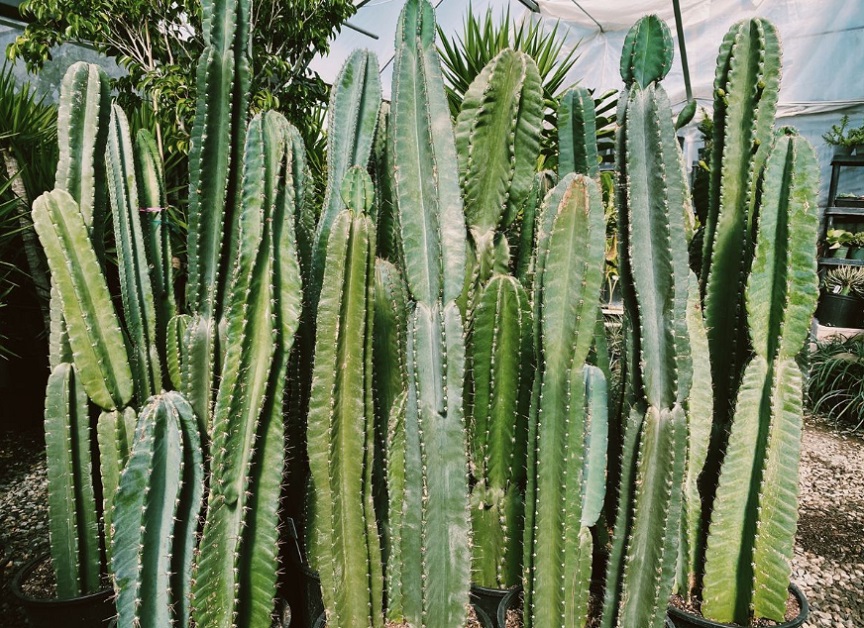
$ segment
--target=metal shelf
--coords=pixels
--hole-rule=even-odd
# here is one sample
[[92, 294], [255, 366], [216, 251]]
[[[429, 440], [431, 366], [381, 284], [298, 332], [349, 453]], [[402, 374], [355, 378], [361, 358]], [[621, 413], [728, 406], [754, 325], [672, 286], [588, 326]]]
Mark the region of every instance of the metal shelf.
[[864, 207], [847, 207], [831, 206], [825, 209], [825, 216], [860, 216], [864, 217]]
[[835, 258], [819, 258], [819, 264], [827, 266], [864, 266], [864, 260], [849, 259]]

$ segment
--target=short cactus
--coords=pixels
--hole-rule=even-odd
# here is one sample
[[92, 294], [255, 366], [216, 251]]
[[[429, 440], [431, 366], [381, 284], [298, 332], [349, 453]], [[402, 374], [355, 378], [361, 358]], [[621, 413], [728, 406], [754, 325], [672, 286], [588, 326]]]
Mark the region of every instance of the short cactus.
[[162, 628], [166, 626], [187, 626], [189, 622], [189, 598], [193, 549], [204, 487], [204, 470], [197, 422], [190, 406], [178, 392], [167, 392], [148, 400], [141, 412], [128, 462], [121, 476], [115, 502], [115, 534], [113, 538], [112, 568], [117, 593], [118, 627]]

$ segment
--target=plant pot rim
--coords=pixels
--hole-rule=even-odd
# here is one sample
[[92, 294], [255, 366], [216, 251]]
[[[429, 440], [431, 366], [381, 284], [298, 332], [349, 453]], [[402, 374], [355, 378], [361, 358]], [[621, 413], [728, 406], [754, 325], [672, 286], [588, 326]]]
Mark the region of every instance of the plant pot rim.
[[10, 590], [13, 596], [21, 602], [30, 605], [41, 605], [47, 607], [64, 607], [84, 605], [112, 597], [114, 593], [113, 588], [104, 588], [92, 593], [69, 598], [35, 598], [23, 592], [22, 585], [39, 564], [50, 559], [50, 552], [45, 552], [32, 558], [19, 568], [14, 574], [10, 584]]
[[[737, 628], [738, 624], [727, 624], [715, 622], [698, 615], [693, 614], [678, 608], [670, 604], [667, 608], [668, 615], [691, 622], [693, 625], [702, 628]], [[790, 583], [789, 590], [797, 601], [799, 605], [799, 612], [797, 617], [791, 620], [776, 625], [776, 628], [790, 628], [802, 626], [809, 616], [809, 605], [804, 594], [794, 583]]]

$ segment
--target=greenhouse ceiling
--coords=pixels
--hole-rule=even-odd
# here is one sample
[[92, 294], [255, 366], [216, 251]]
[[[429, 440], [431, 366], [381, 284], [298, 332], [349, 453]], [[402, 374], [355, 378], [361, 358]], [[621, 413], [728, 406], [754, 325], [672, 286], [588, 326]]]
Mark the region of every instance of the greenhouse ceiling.
[[[693, 93], [700, 104], [710, 104], [714, 66], [718, 47], [724, 33], [734, 21], [760, 15], [775, 23], [783, 39], [784, 71], [779, 115], [786, 116], [831, 111], [864, 104], [864, 83], [860, 79], [860, 56], [848, 52], [864, 50], [864, 3], [836, 0], [680, 0], [690, 74], [693, 78]], [[642, 15], [655, 12], [674, 29], [675, 20], [672, 0], [493, 0], [436, 0], [437, 20], [443, 31], [451, 36], [459, 34], [467, 10], [481, 13], [490, 8], [497, 18], [509, 10], [515, 20], [541, 20], [550, 28], [560, 19], [566, 27], [568, 46], [579, 45], [580, 56], [569, 78], [588, 87], [604, 90], [619, 88], [618, 59], [626, 30]], [[347, 55], [356, 48], [366, 48], [378, 54], [385, 94], [389, 96], [396, 20], [405, 0], [357, 0], [358, 11], [334, 42], [329, 56], [315, 60], [312, 67], [327, 81], [333, 80]], [[672, 102], [680, 106], [686, 99], [681, 59], [676, 41], [676, 62], [667, 84]]]

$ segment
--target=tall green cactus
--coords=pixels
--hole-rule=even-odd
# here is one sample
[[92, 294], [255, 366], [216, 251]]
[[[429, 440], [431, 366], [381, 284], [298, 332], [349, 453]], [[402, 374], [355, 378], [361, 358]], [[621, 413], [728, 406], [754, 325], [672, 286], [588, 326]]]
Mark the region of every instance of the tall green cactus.
[[561, 98], [558, 111], [559, 167], [559, 176], [563, 177], [572, 172], [582, 173], [592, 177], [599, 176], [599, 158], [597, 149], [595, 104], [590, 92], [584, 87], [574, 87], [565, 92]]
[[380, 544], [372, 501], [371, 475], [375, 453], [374, 409], [371, 383], [374, 282], [374, 226], [367, 214], [372, 204], [372, 185], [368, 175], [361, 168], [352, 168], [346, 177], [342, 195], [349, 208], [338, 215], [331, 226], [318, 313], [314, 368], [308, 422], [308, 452], [315, 496], [316, 555], [314, 562], [320, 574], [324, 601], [329, 625], [364, 628], [383, 626], [383, 579]]
[[469, 307], [496, 268], [506, 269], [509, 262], [507, 248], [498, 231], [513, 222], [531, 189], [540, 143], [543, 112], [541, 81], [535, 62], [527, 54], [506, 48], [490, 61], [470, 85], [456, 121], [456, 143], [467, 224], [471, 235], [471, 270], [467, 273]]
[[146, 257], [150, 265], [150, 280], [156, 316], [156, 343], [163, 371], [163, 385], [168, 388], [170, 381], [167, 352], [167, 338], [169, 322], [178, 313], [173, 284], [173, 264], [170, 232], [167, 222], [167, 202], [162, 162], [155, 140], [147, 130], [140, 129], [135, 137], [135, 160], [136, 176], [139, 187], [140, 220]]
[[744, 297], [744, 289], [754, 250], [755, 206], [758, 197], [757, 180], [771, 144], [780, 79], [780, 47], [775, 27], [763, 19], [756, 18], [735, 24], [725, 36], [720, 48], [714, 85], [714, 132], [712, 143], [709, 207], [705, 226], [701, 281], [715, 390], [715, 423], [711, 458], [708, 471], [710, 482], [716, 482], [717, 453], [723, 449], [738, 384], [749, 354]]
[[601, 370], [585, 365], [593, 340], [602, 279], [605, 233], [602, 203], [597, 183], [584, 175], [571, 174], [564, 178], [547, 198], [541, 213], [537, 247], [537, 272], [534, 285], [535, 339], [538, 360], [529, 423], [528, 487], [526, 494], [525, 555], [525, 602], [527, 626], [584, 626], [587, 620], [588, 590], [591, 574], [592, 540], [589, 528], [597, 522], [605, 496], [606, 420], [606, 383]]
[[142, 410], [128, 464], [122, 474], [115, 502], [115, 527], [112, 562], [115, 585], [118, 591], [117, 608], [119, 628], [181, 626], [188, 626], [192, 555], [204, 485], [203, 461], [197, 422], [190, 406], [178, 392], [168, 392], [150, 399]]
[[816, 262], [818, 166], [814, 151], [805, 139], [782, 133], [770, 151], [761, 180], [761, 194], [755, 252], [745, 294], [750, 335], [755, 355], [746, 367], [740, 387], [728, 446], [713, 507], [706, 552], [702, 610], [705, 616], [716, 621], [746, 623], [751, 617], [784, 621], [797, 517], [797, 484], [802, 412], [802, 374], [796, 359], [809, 333], [809, 325], [818, 297]]
[[255, 117], [249, 126], [244, 159], [242, 210], [237, 237], [239, 244], [226, 313], [228, 344], [215, 408], [211, 452], [212, 458], [207, 513], [196, 566], [196, 579], [193, 588], [193, 615], [198, 626], [269, 626], [276, 581], [279, 500], [284, 454], [283, 397], [288, 359], [301, 311], [301, 282], [294, 231], [295, 210], [293, 194], [286, 193], [292, 169], [289, 125], [280, 114], [270, 112]]
[[528, 294], [515, 278], [497, 273], [484, 286], [477, 300], [472, 328], [466, 342], [468, 380], [466, 386], [466, 421], [468, 429], [469, 463], [473, 479], [470, 498], [472, 522], [472, 579], [475, 584], [491, 588], [510, 588], [521, 581], [524, 496], [526, 457], [527, 417], [533, 371], [532, 317]]
[[670, 55], [668, 27], [654, 16], [641, 19], [627, 36], [622, 62], [622, 76], [629, 88], [619, 107], [619, 228], [625, 303], [630, 327], [627, 394], [622, 411], [623, 439], [618, 506], [612, 549], [609, 557], [602, 627], [661, 627], [675, 576], [687, 442], [685, 406], [692, 377], [686, 316], [689, 276], [686, 242], [683, 238], [687, 200], [687, 187], [668, 98], [658, 83], [671, 65], [643, 51], [657, 49]]
[[366, 168], [370, 161], [381, 104], [381, 88], [377, 57], [369, 51], [357, 50], [349, 58], [343, 66], [331, 92], [328, 120], [328, 177], [323, 208], [316, 227], [313, 272], [310, 299], [313, 305], [317, 302], [323, 276], [326, 251], [331, 225], [344, 207], [341, 196], [342, 184], [350, 168], [354, 166]]
[[204, 425], [211, 426], [213, 395], [219, 372], [216, 349], [218, 324], [227, 306], [227, 288], [240, 245], [238, 235], [240, 183], [250, 80], [249, 59], [249, 34], [251, 11], [249, 0], [203, 0], [202, 5], [202, 28], [205, 47], [197, 65], [197, 102], [190, 147], [188, 266], [186, 305], [192, 317], [187, 331], [187, 359], [184, 363], [184, 391], [198, 418]]
[[147, 257], [141, 220], [132, 141], [126, 116], [120, 107], [113, 105], [111, 113], [107, 159], [108, 165], [108, 178], [117, 253], [125, 326], [128, 333], [136, 396], [140, 402], [162, 390], [162, 368], [156, 342], [156, 313], [151, 284], [150, 263]]
[[464, 624], [470, 584], [470, 523], [468, 507], [468, 469], [465, 450], [462, 393], [464, 378], [464, 331], [461, 316], [455, 301], [462, 291], [466, 254], [465, 223], [462, 211], [455, 146], [437, 50], [433, 9], [427, 0], [408, 0], [401, 14], [397, 31], [392, 111], [394, 184], [407, 285], [413, 305], [407, 332], [408, 386], [404, 421], [408, 435], [406, 458], [415, 466], [406, 474], [405, 495], [419, 515], [409, 526], [405, 520], [396, 535], [403, 545], [401, 565], [389, 565], [401, 571], [402, 590], [414, 596], [410, 603], [397, 602], [409, 623], [430, 628], [458, 628]]
[[133, 396], [133, 380], [124, 339], [102, 270], [88, 233], [84, 215], [73, 198], [64, 190], [57, 189], [45, 193], [34, 201], [32, 214], [35, 228], [46, 254], [56, 293], [60, 301], [76, 368], [88, 396], [103, 409], [111, 410], [125, 407]]
[[58, 598], [64, 599], [97, 590], [100, 584], [100, 557], [97, 512], [92, 480], [91, 439], [87, 398], [73, 365], [65, 362], [56, 365], [48, 379], [45, 407], [45, 431], [48, 486], [49, 528], [52, 562], [56, 578]]

